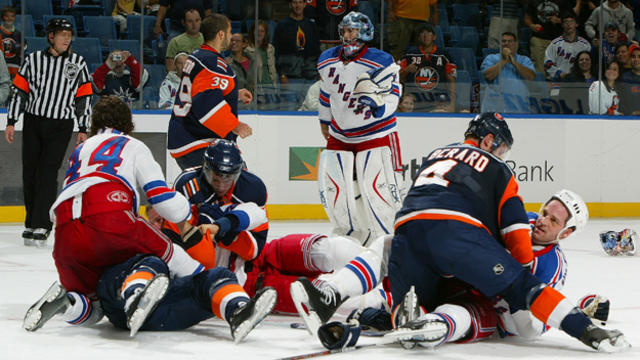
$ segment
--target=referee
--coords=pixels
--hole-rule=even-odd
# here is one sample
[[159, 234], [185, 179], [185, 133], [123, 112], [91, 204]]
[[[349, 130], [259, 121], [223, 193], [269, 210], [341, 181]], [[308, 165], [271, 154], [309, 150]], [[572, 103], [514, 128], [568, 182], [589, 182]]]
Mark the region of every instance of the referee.
[[5, 133], [6, 140], [12, 144], [14, 139], [14, 126], [21, 116], [24, 120], [22, 150], [23, 182], [23, 190], [26, 212], [25, 229], [22, 235], [26, 246], [45, 246], [52, 224], [49, 218], [49, 209], [57, 195], [57, 174], [63, 159], [74, 128], [74, 118], [77, 122], [79, 129], [77, 140], [78, 144], [87, 139], [86, 131], [91, 111], [90, 105], [92, 92], [89, 73], [83, 57], [70, 51], [73, 34], [72, 24], [67, 19], [55, 18], [48, 21], [46, 28], [47, 37], [50, 45], [46, 50], [35, 52], [27, 56], [14, 79]]

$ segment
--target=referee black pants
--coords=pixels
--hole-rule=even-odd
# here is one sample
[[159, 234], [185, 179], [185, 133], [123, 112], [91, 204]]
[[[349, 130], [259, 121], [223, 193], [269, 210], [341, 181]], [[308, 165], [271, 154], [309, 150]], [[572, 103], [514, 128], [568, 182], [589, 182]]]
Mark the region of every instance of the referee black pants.
[[24, 118], [22, 150], [23, 180], [23, 190], [26, 212], [25, 227], [35, 229], [40, 227], [51, 231], [52, 225], [49, 216], [49, 209], [55, 200], [58, 192], [57, 175], [66, 151], [74, 126], [73, 120], [56, 120], [25, 113]]

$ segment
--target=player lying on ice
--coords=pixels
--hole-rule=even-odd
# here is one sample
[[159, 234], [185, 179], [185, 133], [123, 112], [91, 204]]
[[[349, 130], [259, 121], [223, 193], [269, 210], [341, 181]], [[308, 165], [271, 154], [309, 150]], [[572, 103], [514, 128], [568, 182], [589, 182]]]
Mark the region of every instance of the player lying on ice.
[[[401, 340], [412, 337], [411, 331], [430, 333], [431, 338], [421, 338], [423, 345], [434, 346], [446, 341], [466, 336], [469, 323], [477, 318], [468, 318], [479, 309], [492, 308], [492, 304], [475, 304], [471, 309], [447, 304], [447, 311], [457, 311], [463, 320], [453, 326], [450, 315], [435, 315], [453, 294], [445, 285], [454, 277], [468, 284], [488, 298], [501, 297], [508, 305], [509, 312], [519, 318], [519, 311], [526, 311], [548, 326], [559, 328], [589, 346], [600, 351], [615, 351], [630, 346], [619, 331], [602, 329], [592, 324], [589, 319], [553, 287], [560, 285], [553, 276], [549, 285], [532, 274], [542, 262], [534, 256], [529, 233], [530, 226], [511, 171], [501, 159], [511, 146], [513, 141], [508, 126], [499, 114], [485, 113], [473, 118], [465, 134], [465, 143], [450, 145], [436, 150], [429, 155], [404, 202], [403, 208], [396, 217], [395, 236], [380, 238], [328, 281], [315, 286], [303, 278], [292, 284], [291, 293], [298, 310], [309, 329], [314, 330], [329, 319], [339, 305], [347, 298], [363, 294], [374, 289], [385, 275], [389, 275], [388, 284], [396, 307], [394, 311], [395, 326], [407, 332], [406, 338], [398, 330], [391, 334]], [[555, 237], [551, 236], [546, 241], [569, 236], [572, 226], [579, 227], [586, 223], [586, 209], [583, 202], [566, 190], [557, 194], [543, 209], [541, 221], [533, 234], [540, 241], [550, 230], [549, 220], [560, 221], [559, 216], [549, 217], [548, 213], [563, 204], [570, 215]], [[323, 332], [325, 344], [354, 345], [345, 343], [353, 327], [337, 326], [342, 330], [330, 329]], [[433, 314], [420, 316], [419, 305]], [[557, 247], [553, 246], [547, 250], [557, 256]], [[556, 261], [561, 273], [565, 262]], [[513, 331], [525, 333], [524, 327]]]
[[105, 96], [95, 105], [92, 116], [91, 137], [72, 152], [62, 191], [52, 207], [51, 216], [56, 225], [53, 255], [61, 284], [54, 283], [40, 300], [27, 311], [23, 325], [26, 330], [35, 331], [57, 314], [73, 325], [90, 325], [100, 320], [104, 314], [117, 328], [130, 329], [131, 337], [139, 330], [180, 330], [215, 316], [227, 321], [230, 325], [232, 338], [238, 343], [272, 310], [277, 298], [276, 290], [264, 287], [252, 300], [239, 284], [234, 274], [226, 268], [217, 267], [207, 270], [138, 215], [139, 197], [136, 188], [142, 188], [148, 200], [161, 216], [178, 224], [180, 236], [186, 242], [202, 236], [199, 229], [187, 223], [191, 216], [190, 205], [182, 195], [168, 188], [160, 167], [145, 144], [130, 135], [134, 128], [129, 107], [116, 96]]

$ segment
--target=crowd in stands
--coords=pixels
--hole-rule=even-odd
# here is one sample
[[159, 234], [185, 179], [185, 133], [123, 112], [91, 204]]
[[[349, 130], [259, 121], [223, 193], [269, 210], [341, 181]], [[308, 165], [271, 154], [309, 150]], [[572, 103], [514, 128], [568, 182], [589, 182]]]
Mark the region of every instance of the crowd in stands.
[[[349, 11], [357, 10], [370, 17], [375, 26], [375, 38], [369, 45], [389, 51], [400, 66], [404, 95], [401, 112], [462, 112], [499, 111], [509, 113], [535, 113], [640, 115], [640, 0], [607, 0], [601, 3], [589, 0], [261, 0], [256, 10], [256, 0], [57, 0], [27, 1], [25, 15], [20, 14], [21, 0], [0, 0], [0, 36], [9, 73], [14, 76], [21, 62], [21, 56], [46, 47], [42, 26], [49, 17], [66, 16], [76, 27], [73, 49], [85, 57], [90, 67], [96, 94], [117, 94], [136, 107], [170, 109], [179, 86], [183, 63], [188, 55], [203, 43], [200, 25], [204, 17], [213, 12], [226, 14], [232, 22], [232, 35], [228, 51], [223, 55], [236, 74], [239, 86], [251, 90], [256, 100], [240, 109], [311, 111], [317, 110], [317, 58], [323, 50], [340, 44], [337, 24]], [[26, 45], [22, 48], [22, 30]]]

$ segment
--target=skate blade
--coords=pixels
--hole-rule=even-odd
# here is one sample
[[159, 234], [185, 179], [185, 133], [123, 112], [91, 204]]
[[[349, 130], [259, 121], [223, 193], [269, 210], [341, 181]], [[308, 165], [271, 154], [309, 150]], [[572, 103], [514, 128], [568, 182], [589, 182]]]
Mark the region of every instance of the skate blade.
[[277, 299], [277, 291], [274, 289], [266, 289], [254, 305], [254, 311], [250, 317], [237, 327], [234, 336], [234, 343], [237, 344], [243, 340], [249, 333], [252, 330], [272, 311], [275, 306]]
[[621, 352], [629, 350], [631, 347], [631, 345], [622, 334], [608, 341], [601, 341], [597, 348], [598, 352], [609, 353]]
[[297, 281], [290, 284], [290, 291], [293, 302], [300, 316], [305, 324], [306, 329], [311, 336], [317, 336], [317, 332], [322, 324], [322, 322], [316, 312], [311, 309], [308, 305], [306, 305], [307, 311], [303, 306], [303, 304], [308, 304], [309, 300], [307, 294], [303, 285]]
[[413, 330], [402, 328], [394, 330], [384, 335], [384, 338], [390, 341], [395, 341], [412, 343], [416, 343], [424, 347], [432, 348], [440, 344], [440, 343], [445, 337], [449, 330], [447, 326], [444, 322], [435, 321], [425, 324], [422, 328]]
[[158, 304], [165, 295], [169, 285], [169, 278], [165, 276], [158, 276], [152, 280], [152, 281], [144, 291], [137, 308], [134, 312], [129, 320], [128, 325], [130, 329], [130, 337], [134, 337], [144, 323], [147, 318], [155, 309]]
[[48, 289], [38, 302], [31, 306], [25, 315], [22, 326], [25, 330], [30, 331], [34, 331], [40, 328], [48, 319], [41, 323], [42, 315], [42, 311], [40, 310], [45, 302], [50, 302], [55, 300], [59, 295], [63, 288], [55, 281]]

